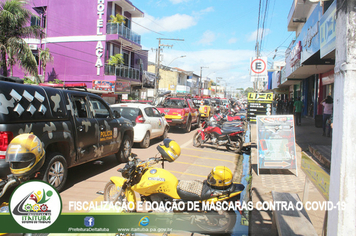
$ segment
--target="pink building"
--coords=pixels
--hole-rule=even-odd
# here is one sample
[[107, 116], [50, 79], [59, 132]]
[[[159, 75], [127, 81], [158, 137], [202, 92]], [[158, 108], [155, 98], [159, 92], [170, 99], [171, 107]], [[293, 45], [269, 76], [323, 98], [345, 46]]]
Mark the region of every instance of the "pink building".
[[[148, 51], [142, 50], [141, 41], [141, 36], [131, 30], [132, 19], [136, 17], [143, 17], [144, 13], [138, 9], [128, 0], [62, 0], [58, 1], [38, 0], [29, 0], [29, 7], [35, 14], [39, 16], [40, 20], [32, 19], [30, 23], [39, 25], [45, 29], [46, 35], [45, 39], [26, 39], [34, 53], [38, 58], [39, 48], [49, 48], [54, 60], [52, 63], [48, 63], [44, 77], [45, 82], [57, 79], [64, 81], [66, 83], [86, 83], [89, 89], [94, 84], [108, 84], [100, 81], [110, 81], [120, 85], [131, 86], [132, 90], [137, 86], [141, 86], [142, 76], [143, 72], [147, 70], [147, 63]], [[121, 67], [117, 68], [107, 65], [107, 61], [111, 55], [114, 55], [118, 53], [122, 53], [125, 63]], [[123, 15], [126, 19], [125, 23], [120, 25], [115, 23], [109, 23], [110, 15], [115, 15], [118, 14]], [[21, 69], [16, 68], [13, 75], [22, 78], [26, 75]], [[126, 89], [118, 88], [118, 91], [128, 93]], [[42, 75], [42, 71], [39, 65], [39, 74]]]

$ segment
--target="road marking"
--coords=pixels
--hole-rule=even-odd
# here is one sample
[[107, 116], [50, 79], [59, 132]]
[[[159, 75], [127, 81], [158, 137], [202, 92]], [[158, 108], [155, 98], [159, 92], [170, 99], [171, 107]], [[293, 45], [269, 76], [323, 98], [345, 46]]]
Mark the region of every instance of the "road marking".
[[189, 140], [189, 141], [185, 143], [182, 145], [181, 144], [181, 148], [184, 148], [189, 145], [192, 141], [193, 140]]
[[213, 168], [216, 166], [208, 166], [195, 164], [186, 162], [183, 162], [175, 161], [175, 163], [186, 164], [194, 166], [204, 167], [209, 168]]
[[214, 154], [219, 153], [220, 155], [235, 156], [236, 156], [236, 154], [232, 154], [222, 153], [214, 151], [210, 151], [202, 150], [191, 148], [184, 148], [183, 146], [183, 149], [192, 150], [201, 152], [216, 153]]
[[170, 172], [177, 173], [185, 175], [190, 175], [200, 177], [206, 178], [206, 176], [199, 175], [193, 174], [182, 172], [175, 171], [171, 170], [169, 170]]
[[233, 161], [228, 160], [224, 160], [215, 158], [203, 157], [192, 155], [184, 154], [182, 154], [180, 155], [193, 157], [207, 159], [220, 161], [234, 163]]

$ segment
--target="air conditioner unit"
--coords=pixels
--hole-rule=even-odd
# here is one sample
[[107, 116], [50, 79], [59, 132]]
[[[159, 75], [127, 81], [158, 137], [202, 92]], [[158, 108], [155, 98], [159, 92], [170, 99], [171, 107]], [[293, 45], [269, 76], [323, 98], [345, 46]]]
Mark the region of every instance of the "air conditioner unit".
[[142, 59], [137, 59], [136, 62], [137, 65], [143, 64], [143, 63]]

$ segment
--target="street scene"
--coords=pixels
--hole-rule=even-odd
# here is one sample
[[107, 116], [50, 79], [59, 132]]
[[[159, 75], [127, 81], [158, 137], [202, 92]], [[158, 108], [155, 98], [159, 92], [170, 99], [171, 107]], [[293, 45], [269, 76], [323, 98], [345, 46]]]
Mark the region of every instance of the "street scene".
[[231, 235], [235, 236], [286, 235], [356, 235], [356, 196], [354, 150], [354, 115], [355, 58], [356, 1], [352, 0], [266, 0], [242, 1], [154, 0], [87, 1], [0, 0], [0, 223], [0, 235], [87, 235]]

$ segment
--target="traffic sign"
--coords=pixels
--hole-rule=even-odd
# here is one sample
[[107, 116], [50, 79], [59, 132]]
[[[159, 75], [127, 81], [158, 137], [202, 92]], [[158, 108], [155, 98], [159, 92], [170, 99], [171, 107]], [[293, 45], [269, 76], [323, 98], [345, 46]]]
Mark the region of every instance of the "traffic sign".
[[255, 82], [255, 81], [259, 80], [263, 81], [267, 81], [268, 76], [267, 69], [267, 57], [260, 57], [256, 58], [251, 58], [250, 71], [251, 81]]

